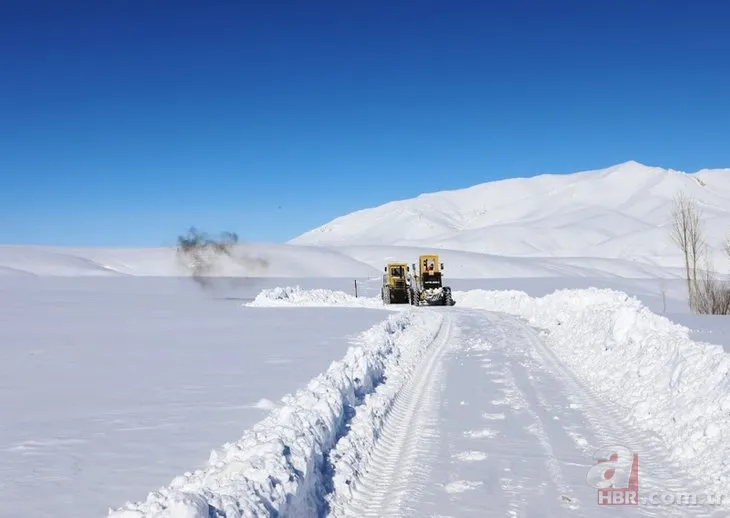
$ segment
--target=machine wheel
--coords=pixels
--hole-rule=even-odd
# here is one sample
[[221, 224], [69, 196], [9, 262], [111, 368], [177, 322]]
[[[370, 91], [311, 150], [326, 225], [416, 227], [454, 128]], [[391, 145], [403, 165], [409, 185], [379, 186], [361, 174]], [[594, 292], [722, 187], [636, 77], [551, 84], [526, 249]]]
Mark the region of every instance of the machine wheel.
[[444, 298], [444, 304], [448, 306], [452, 306], [456, 303], [453, 300], [452, 296], [451, 291], [450, 289], [445, 289]]
[[383, 287], [381, 292], [382, 298], [384, 304], [389, 305], [391, 302], [391, 298], [390, 291], [388, 287]]

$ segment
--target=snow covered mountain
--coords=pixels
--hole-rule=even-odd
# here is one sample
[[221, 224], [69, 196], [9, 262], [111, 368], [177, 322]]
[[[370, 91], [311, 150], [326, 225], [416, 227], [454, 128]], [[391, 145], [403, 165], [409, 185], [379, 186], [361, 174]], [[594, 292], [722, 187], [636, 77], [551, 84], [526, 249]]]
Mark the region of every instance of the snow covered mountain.
[[424, 247], [465, 251], [506, 256], [537, 257], [590, 257], [630, 259], [667, 266], [679, 266], [679, 253], [669, 236], [671, 199], [681, 191], [695, 198], [702, 210], [709, 243], [719, 248], [730, 229], [730, 169], [701, 170], [692, 174], [628, 161], [605, 169], [563, 174], [546, 174], [530, 178], [518, 178], [488, 182], [464, 189], [423, 194], [413, 199], [395, 201], [346, 215], [292, 239], [290, 244], [340, 247], [358, 245]]
[[[222, 260], [213, 275], [263, 277], [339, 277], [378, 278], [385, 260], [414, 260], [420, 253], [437, 250], [448, 266], [449, 278], [582, 277], [681, 277], [683, 261], [669, 234], [671, 199], [681, 191], [695, 198], [702, 209], [708, 244], [715, 246], [714, 267], [725, 273], [730, 266], [721, 246], [730, 229], [730, 169], [704, 170], [691, 174], [628, 162], [605, 169], [561, 175], [554, 174], [489, 182], [464, 189], [425, 194], [348, 214], [283, 244], [246, 242], [236, 249], [236, 261]], [[0, 245], [0, 276], [171, 276], [188, 275], [177, 261], [174, 248], [89, 248]]]

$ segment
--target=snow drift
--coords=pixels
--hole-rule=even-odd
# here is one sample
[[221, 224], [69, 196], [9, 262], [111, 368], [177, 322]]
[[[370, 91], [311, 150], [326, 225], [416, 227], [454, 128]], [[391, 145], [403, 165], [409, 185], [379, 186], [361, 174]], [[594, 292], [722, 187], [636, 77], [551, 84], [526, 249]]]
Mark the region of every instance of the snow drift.
[[252, 301], [243, 305], [250, 307], [365, 307], [382, 308], [386, 307], [380, 298], [368, 297], [357, 297], [341, 291], [325, 289], [316, 289], [306, 290], [298, 286], [292, 287], [288, 286], [262, 290]]
[[730, 481], [730, 357], [721, 346], [691, 341], [688, 329], [650, 311], [637, 299], [619, 291], [592, 288], [580, 290], [561, 290], [540, 298], [532, 298], [520, 291], [489, 291], [477, 290], [455, 293], [462, 305], [493, 311], [500, 311], [520, 316], [547, 332], [546, 341], [559, 358], [588, 386], [617, 408], [622, 408], [627, 416], [640, 427], [658, 434], [671, 449], [671, 457], [699, 479], [707, 481], [708, 489], [722, 494]]
[[[350, 348], [342, 360], [333, 362], [327, 371], [311, 380], [305, 388], [283, 398], [279, 406], [235, 443], [225, 444], [222, 449], [212, 452], [207, 467], [179, 476], [168, 486], [150, 493], [144, 502], [130, 503], [109, 513], [109, 518], [207, 518], [214, 516], [221, 518], [265, 516], [319, 516], [326, 501], [326, 496], [333, 483], [333, 467], [328, 458], [340, 439], [348, 434], [348, 423], [362, 411], [371, 416], [375, 404], [380, 414], [386, 413], [401, 385], [407, 381], [410, 366], [414, 366], [438, 334], [442, 321], [442, 317], [415, 311], [404, 311], [396, 314], [362, 334], [358, 345]], [[359, 427], [360, 441], [373, 440], [378, 434]], [[369, 420], [375, 427], [378, 421]], [[383, 392], [382, 387], [392, 387]]]

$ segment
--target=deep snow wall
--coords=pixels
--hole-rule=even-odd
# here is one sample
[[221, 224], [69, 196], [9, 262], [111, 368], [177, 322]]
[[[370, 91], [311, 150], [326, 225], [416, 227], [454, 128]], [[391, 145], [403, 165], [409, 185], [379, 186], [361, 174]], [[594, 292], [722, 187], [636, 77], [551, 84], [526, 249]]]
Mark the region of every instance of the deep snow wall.
[[392, 403], [398, 390], [384, 390], [387, 397], [372, 399], [380, 387], [401, 385], [437, 336], [443, 321], [442, 317], [415, 311], [397, 312], [362, 334], [341, 360], [333, 362], [327, 371], [312, 379], [306, 387], [281, 399], [280, 405], [236, 442], [226, 444], [219, 450], [213, 451], [207, 467], [177, 477], [169, 485], [149, 494], [146, 500], [109, 511], [109, 518], [208, 518], [212, 516], [219, 518], [277, 516], [306, 517], [321, 515], [332, 483], [332, 467], [327, 455], [348, 431], [347, 423], [361, 412], [372, 413], [372, 406], [364, 403], [376, 400], [384, 412]]

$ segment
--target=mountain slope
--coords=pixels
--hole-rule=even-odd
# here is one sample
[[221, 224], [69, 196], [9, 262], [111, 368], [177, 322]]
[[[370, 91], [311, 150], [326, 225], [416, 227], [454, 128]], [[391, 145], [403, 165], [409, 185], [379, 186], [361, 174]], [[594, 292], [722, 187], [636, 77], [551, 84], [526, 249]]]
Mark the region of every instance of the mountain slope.
[[[0, 245], [0, 276], [26, 276], [49, 277], [78, 276], [186, 276], [191, 273], [179, 262], [174, 248], [82, 248], [39, 246]], [[208, 274], [213, 276], [246, 277], [367, 277], [380, 274], [380, 267], [374, 267], [335, 251], [317, 247], [298, 247], [291, 245], [260, 243], [245, 243], [234, 249], [234, 260], [224, 257], [215, 263], [215, 269]]]
[[342, 247], [352, 245], [390, 245], [449, 249], [509, 256], [626, 258], [673, 266], [678, 265], [679, 254], [669, 237], [671, 201], [675, 194], [684, 192], [695, 198], [702, 210], [709, 243], [719, 246], [730, 227], [730, 169], [701, 171], [692, 174], [645, 165], [631, 161], [604, 169], [565, 174], [546, 174], [530, 178], [519, 178], [488, 182], [464, 189], [424, 194], [412, 199], [396, 201], [343, 216], [292, 239], [289, 244]]

